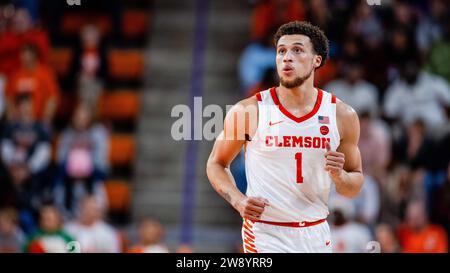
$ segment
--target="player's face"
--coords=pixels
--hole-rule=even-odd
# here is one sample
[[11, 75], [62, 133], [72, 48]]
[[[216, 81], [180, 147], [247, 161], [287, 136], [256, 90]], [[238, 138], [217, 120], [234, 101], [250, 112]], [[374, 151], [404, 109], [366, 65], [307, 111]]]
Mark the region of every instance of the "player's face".
[[277, 53], [276, 57], [277, 71], [282, 85], [288, 88], [293, 88], [301, 85], [304, 81], [310, 77], [315, 68], [319, 66], [321, 62], [321, 57], [314, 52], [312, 44], [308, 36], [295, 34], [296, 35], [285, 35], [280, 38], [277, 44]]

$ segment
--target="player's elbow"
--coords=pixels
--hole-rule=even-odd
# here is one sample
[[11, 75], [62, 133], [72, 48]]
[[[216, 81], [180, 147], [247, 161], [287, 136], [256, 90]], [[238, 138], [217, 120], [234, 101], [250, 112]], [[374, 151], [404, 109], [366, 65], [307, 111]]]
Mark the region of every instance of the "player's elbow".
[[211, 174], [213, 173], [213, 169], [214, 169], [217, 163], [215, 162], [210, 158], [207, 160], [206, 167], [206, 173], [210, 181], [211, 179]]
[[337, 191], [339, 194], [349, 199], [353, 199], [355, 198], [359, 195], [360, 191], [361, 190], [340, 190], [342, 191]]
[[207, 176], [211, 182], [214, 179], [212, 179], [214, 175], [215, 174], [216, 174], [218, 170], [218, 168], [224, 168], [212, 157], [210, 157], [207, 161], [206, 168], [206, 172]]
[[356, 198], [360, 193], [363, 185], [364, 179], [363, 175], [361, 174], [360, 176], [351, 183], [347, 185], [342, 187], [336, 188], [337, 193], [347, 198], [352, 199]]

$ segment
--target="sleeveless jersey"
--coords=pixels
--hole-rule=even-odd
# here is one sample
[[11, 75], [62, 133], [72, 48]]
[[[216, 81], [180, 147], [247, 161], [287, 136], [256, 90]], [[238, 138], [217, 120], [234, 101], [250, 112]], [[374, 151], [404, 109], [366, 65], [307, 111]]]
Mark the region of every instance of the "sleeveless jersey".
[[267, 198], [270, 204], [265, 209], [259, 220], [278, 222], [311, 222], [326, 218], [328, 214], [328, 198], [332, 181], [324, 167], [326, 162], [325, 157], [326, 150], [325, 143], [329, 142], [332, 150], [336, 150], [339, 145], [340, 141], [336, 118], [336, 96], [319, 89], [315, 105], [312, 111], [301, 117], [297, 117], [288, 112], [279, 101], [274, 87], [256, 94], [258, 101], [258, 126], [254, 136], [247, 144], [245, 151], [245, 165], [247, 181], [247, 196]]

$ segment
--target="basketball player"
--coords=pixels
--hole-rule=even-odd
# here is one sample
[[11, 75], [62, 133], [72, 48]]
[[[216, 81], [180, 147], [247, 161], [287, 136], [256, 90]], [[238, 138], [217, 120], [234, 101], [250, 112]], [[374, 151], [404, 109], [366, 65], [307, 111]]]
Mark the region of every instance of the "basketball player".
[[[224, 131], [215, 143], [207, 163], [207, 175], [214, 189], [236, 209], [244, 219], [242, 234], [244, 252], [331, 252], [330, 230], [326, 220], [328, 213], [328, 196], [333, 182], [338, 193], [349, 198], [357, 196], [363, 183], [360, 152], [357, 146], [360, 132], [358, 116], [353, 109], [329, 93], [314, 87], [314, 72], [325, 64], [328, 54], [328, 39], [319, 28], [308, 23], [295, 21], [288, 23], [280, 27], [275, 35], [276, 51], [276, 64], [280, 82], [279, 86], [261, 92], [252, 97], [240, 101], [226, 114]], [[229, 168], [230, 164], [243, 147], [245, 148], [245, 164], [248, 187], [245, 195], [238, 190]], [[257, 108], [257, 115], [252, 115], [248, 109]], [[236, 122], [236, 118], [245, 119], [245, 122]]]

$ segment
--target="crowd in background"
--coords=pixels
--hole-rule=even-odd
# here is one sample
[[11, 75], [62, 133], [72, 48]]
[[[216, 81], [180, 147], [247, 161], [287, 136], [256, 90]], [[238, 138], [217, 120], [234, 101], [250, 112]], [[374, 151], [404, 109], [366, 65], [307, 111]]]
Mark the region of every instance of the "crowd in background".
[[[57, 30], [65, 5], [65, 0], [53, 5], [50, 1], [0, 1], [0, 203], [0, 252], [107, 252], [169, 252], [163, 241], [164, 231], [159, 221], [146, 217], [126, 229], [110, 220], [108, 216], [109, 202], [104, 185], [105, 180], [111, 173], [109, 163], [109, 140], [110, 128], [98, 120], [98, 100], [109, 81], [107, 70], [106, 46], [121, 44], [112, 30], [108, 40], [96, 24], [87, 23], [78, 30], [78, 35], [67, 41]], [[53, 47], [68, 44], [74, 51], [73, 58], [64, 77], [56, 74], [49, 55]], [[119, 11], [119, 1], [103, 1], [104, 8], [113, 10], [113, 25], [117, 25], [115, 13]], [[55, 12], [44, 19], [40, 16], [46, 12]], [[47, 3], [51, 5], [51, 9], [45, 9]], [[71, 102], [73, 106], [68, 108], [67, 101]], [[95, 7], [83, 3], [86, 8]]]
[[[371, 241], [379, 241], [382, 252], [447, 252], [450, 229], [450, 64], [450, 2], [445, 0], [413, 1], [399, 0], [381, 1], [381, 5], [369, 5], [367, 1], [335, 0], [263, 0], [254, 2], [250, 42], [241, 55], [239, 65], [239, 78], [245, 97], [278, 84], [275, 63], [275, 49], [272, 37], [277, 27], [286, 22], [297, 20], [305, 20], [320, 27], [330, 40], [330, 55], [327, 64], [315, 73], [316, 86], [334, 94], [357, 111], [360, 119], [361, 131], [359, 146], [361, 152], [365, 179], [361, 194], [354, 200], [343, 198], [332, 192], [330, 199], [330, 224], [332, 232], [333, 248], [335, 252], [358, 252], [377, 251]], [[244, 167], [237, 165], [235, 169], [240, 187], [245, 189], [245, 178], [240, 172]]]
[[[332, 93], [358, 111], [361, 127], [360, 148], [366, 182], [358, 198], [349, 200], [332, 193], [330, 200], [330, 222], [334, 252], [364, 252], [373, 250], [369, 241], [378, 241], [382, 252], [447, 252], [450, 229], [450, 65], [450, 4], [448, 0], [412, 1], [401, 0], [381, 1], [381, 6], [372, 6], [361, 0], [253, 0], [249, 43], [240, 57], [239, 80], [245, 97], [278, 84], [275, 65], [274, 33], [281, 24], [295, 20], [306, 20], [322, 28], [330, 40], [330, 57], [326, 65], [315, 72], [316, 86]], [[106, 46], [112, 41], [121, 41], [114, 31], [108, 42], [96, 26], [88, 25], [79, 30], [79, 35], [72, 44], [76, 44], [75, 56], [65, 79], [58, 78], [49, 63], [49, 52], [52, 46], [61, 42], [55, 27], [59, 25], [56, 19], [44, 28], [33, 1], [19, 1], [0, 1], [0, 226], [0, 252], [59, 252], [78, 251], [74, 241], [81, 242], [81, 252], [166, 252], [163, 227], [153, 219], [142, 219], [134, 231], [126, 235], [108, 221], [107, 212], [108, 203], [103, 182], [110, 173], [108, 161], [108, 127], [96, 120], [96, 107], [99, 96], [109, 81], [105, 56]], [[239, 188], [245, 190], [245, 179], [242, 156], [232, 166]], [[75, 98], [74, 110], [59, 115], [62, 99], [68, 96]], [[120, 10], [116, 0], [107, 5], [115, 15]], [[193, 251], [189, 246], [182, 246], [177, 251]], [[60, 133], [56, 143], [55, 131]], [[55, 13], [62, 12], [55, 7]]]

